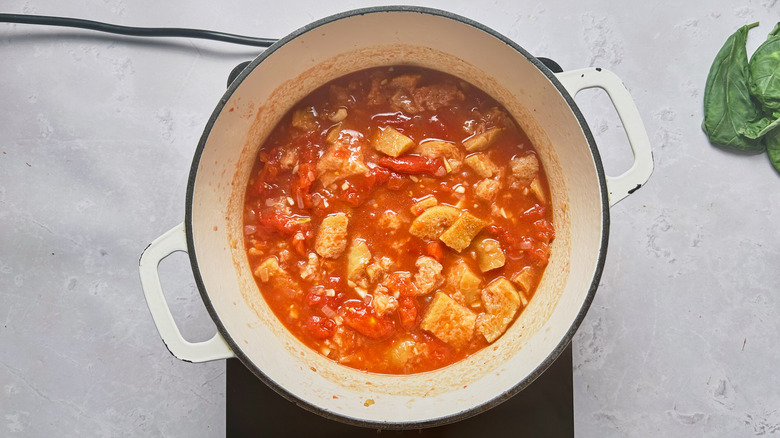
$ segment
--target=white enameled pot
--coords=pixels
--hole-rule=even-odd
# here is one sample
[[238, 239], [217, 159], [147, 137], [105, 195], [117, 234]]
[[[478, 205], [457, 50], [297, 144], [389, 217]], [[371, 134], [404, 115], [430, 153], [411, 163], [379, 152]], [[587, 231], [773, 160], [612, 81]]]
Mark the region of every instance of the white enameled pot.
[[[618, 77], [598, 67], [555, 74], [517, 44], [473, 21], [441, 11], [411, 7], [387, 7], [352, 11], [314, 22], [274, 44], [250, 64], [230, 86], [211, 116], [194, 156], [187, 192], [185, 221], [156, 240], [144, 251], [140, 261], [141, 282], [155, 323], [167, 347], [179, 359], [197, 362], [237, 357], [271, 388], [303, 407], [327, 417], [354, 424], [383, 428], [416, 428], [444, 424], [482, 412], [519, 392], [543, 372], [569, 343], [593, 299], [605, 259], [608, 237], [609, 207], [644, 184], [652, 172], [651, 148], [637, 109]], [[550, 181], [556, 237], [552, 245], [552, 256], [534, 298], [509, 330], [494, 344], [460, 362], [436, 371], [404, 376], [367, 373], [342, 366], [309, 349], [287, 331], [265, 303], [254, 280], [244, 250], [242, 212], [244, 192], [258, 148], [272, 128], [297, 101], [322, 84], [350, 72], [370, 67], [409, 64], [441, 70], [475, 84], [505, 105], [534, 143]], [[209, 342], [189, 343], [180, 335], [163, 295], [157, 271], [158, 262], [174, 251], [186, 251], [203, 300], [219, 331]], [[592, 134], [572, 98], [579, 90], [593, 86], [607, 91], [624, 125], [635, 159], [628, 172], [616, 177], [605, 176]]]

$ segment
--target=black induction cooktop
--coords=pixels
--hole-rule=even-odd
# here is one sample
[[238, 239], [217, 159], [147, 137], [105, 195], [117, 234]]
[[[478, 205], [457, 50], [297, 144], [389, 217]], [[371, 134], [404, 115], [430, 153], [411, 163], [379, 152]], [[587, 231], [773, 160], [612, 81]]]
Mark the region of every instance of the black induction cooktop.
[[227, 360], [227, 397], [226, 434], [228, 438], [265, 436], [272, 437], [375, 437], [379, 436], [442, 437], [473, 437], [481, 435], [496, 437], [574, 437], [573, 410], [572, 361], [570, 345], [553, 364], [535, 381], [525, 389], [507, 401], [488, 411], [459, 422], [439, 427], [401, 431], [369, 429], [345, 424], [324, 418], [303, 409], [279, 395], [263, 383], [237, 359]]

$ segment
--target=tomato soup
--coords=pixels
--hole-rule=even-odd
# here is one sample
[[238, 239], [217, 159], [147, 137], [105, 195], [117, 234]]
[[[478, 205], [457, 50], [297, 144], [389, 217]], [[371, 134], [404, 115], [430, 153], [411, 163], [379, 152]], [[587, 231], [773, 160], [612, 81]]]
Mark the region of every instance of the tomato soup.
[[304, 98], [280, 121], [260, 149], [246, 191], [244, 207], [244, 234], [248, 260], [262, 295], [281, 322], [304, 344], [342, 365], [377, 373], [406, 374], [428, 371], [454, 363], [498, 340], [531, 299], [546, 265], [554, 236], [549, 189], [544, 171], [526, 134], [496, 101], [473, 85], [438, 71], [408, 66], [366, 69], [331, 81]]

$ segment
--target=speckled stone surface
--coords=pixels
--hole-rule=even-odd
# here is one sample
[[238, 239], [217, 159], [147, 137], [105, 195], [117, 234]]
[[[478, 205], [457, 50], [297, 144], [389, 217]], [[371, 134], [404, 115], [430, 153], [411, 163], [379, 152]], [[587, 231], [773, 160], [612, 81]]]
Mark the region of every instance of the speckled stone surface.
[[[0, 24], [0, 367], [0, 436], [223, 436], [225, 418], [224, 363], [190, 364], [173, 359], [161, 342], [144, 301], [137, 272], [138, 256], [149, 242], [183, 220], [186, 181], [193, 150], [233, 66], [256, 55], [255, 49], [194, 40], [143, 41], [75, 30]], [[610, 249], [598, 294], [574, 341], [575, 430], [582, 437], [690, 437], [780, 436], [780, 282], [780, 178], [763, 155], [738, 155], [712, 147], [701, 131], [702, 95], [708, 67], [727, 36], [744, 23], [762, 22], [749, 36], [749, 51], [758, 46], [780, 16], [777, 0], [686, 2], [546, 1], [542, 2], [420, 2], [469, 17], [503, 33], [534, 54], [553, 58], [566, 69], [594, 66], [608, 68], [621, 77], [635, 99], [653, 145], [656, 169], [648, 185], [611, 209]], [[1, 12], [73, 16], [129, 25], [195, 27], [278, 38], [317, 18], [378, 2], [167, 2], [110, 0], [74, 2], [5, 0]], [[185, 336], [204, 341], [215, 331], [193, 283], [186, 256], [178, 254], [162, 262], [161, 271], [166, 294]], [[576, 97], [596, 137], [609, 174], [618, 174], [629, 166], [631, 155], [618, 120], [603, 92], [585, 91]]]

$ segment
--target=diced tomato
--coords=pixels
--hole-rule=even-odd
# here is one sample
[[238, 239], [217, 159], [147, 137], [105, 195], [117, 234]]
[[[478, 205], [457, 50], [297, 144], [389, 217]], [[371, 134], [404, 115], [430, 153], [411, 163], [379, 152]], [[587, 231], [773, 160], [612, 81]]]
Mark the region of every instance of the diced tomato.
[[337, 276], [331, 276], [326, 279], [325, 284], [326, 282], [326, 287], [332, 288], [336, 288], [341, 286], [342, 284], [342, 278]]
[[306, 305], [312, 308], [320, 308], [324, 303], [324, 295], [320, 294], [310, 291], [305, 297], [305, 301]]
[[397, 292], [402, 295], [417, 295], [418, 290], [412, 281], [411, 274], [401, 271], [397, 271], [389, 274], [384, 284], [386, 285], [391, 292]]
[[433, 336], [427, 333], [424, 333], [423, 337], [427, 347], [430, 357], [434, 358], [437, 362], [443, 362], [447, 360], [452, 354], [452, 350], [445, 344]]
[[293, 237], [296, 233], [301, 232], [305, 238], [312, 233], [311, 228], [310, 218], [299, 215], [283, 215], [278, 213], [266, 211], [262, 211], [257, 214], [257, 220], [258, 226], [267, 232], [274, 232], [284, 237]]
[[438, 242], [429, 242], [426, 247], [426, 253], [440, 263], [442, 263], [444, 258], [444, 254], [442, 245]]
[[410, 296], [402, 296], [399, 301], [398, 313], [400, 322], [405, 329], [410, 330], [414, 328], [417, 322], [418, 312], [418, 305], [416, 299]]
[[392, 172], [386, 168], [374, 165], [366, 174], [347, 178], [348, 188], [341, 190], [341, 194], [338, 198], [343, 201], [352, 206], [357, 207], [367, 200], [370, 195], [381, 185], [394, 181], [393, 176], [397, 176], [402, 179], [404, 178]]
[[361, 193], [356, 186], [350, 185], [347, 189], [343, 190], [342, 194], [340, 198], [342, 200], [353, 207], [356, 207], [363, 203], [364, 198]]
[[537, 233], [537, 236], [540, 240], [548, 243], [554, 239], [555, 235], [555, 229], [551, 223], [544, 219], [541, 219], [534, 222], [534, 227]]
[[299, 150], [297, 178], [292, 183], [292, 194], [299, 208], [307, 208], [312, 206], [311, 187], [316, 178], [317, 172], [316, 168], [317, 154], [317, 149], [310, 143]]
[[310, 317], [306, 322], [304, 326], [310, 335], [317, 339], [322, 340], [332, 337], [335, 332], [336, 324], [332, 319], [315, 315]]
[[444, 176], [447, 171], [441, 158], [430, 159], [425, 157], [414, 155], [408, 155], [395, 158], [386, 156], [379, 159], [378, 164], [382, 166], [386, 167], [395, 172], [405, 174], [426, 174], [434, 176]]
[[333, 289], [335, 292], [335, 297], [329, 297], [329, 302], [333, 303], [337, 303], [345, 294], [354, 292], [348, 292], [349, 289], [346, 280], [342, 277], [327, 277], [323, 282], [323, 286], [328, 289]]
[[499, 240], [503, 248], [509, 250], [513, 250], [515, 251], [520, 249], [520, 245], [521, 243], [519, 238], [507, 230], [503, 227], [498, 225], [492, 225], [485, 228], [491, 235]]
[[543, 242], [539, 242], [537, 246], [530, 250], [529, 253], [534, 262], [539, 266], [547, 266], [549, 259], [549, 246]]
[[372, 308], [362, 301], [354, 300], [348, 300], [339, 309], [339, 313], [343, 318], [345, 324], [359, 333], [369, 338], [378, 339], [384, 338], [392, 334], [395, 328], [393, 321], [387, 318], [376, 315]]
[[523, 218], [531, 219], [532, 220], [536, 220], [544, 218], [545, 212], [546, 212], [546, 208], [540, 204], [536, 204], [527, 210], [522, 214]]
[[279, 173], [279, 165], [275, 163], [265, 163], [263, 167], [260, 171], [257, 178], [254, 183], [253, 187], [256, 194], [261, 195], [265, 192], [269, 185], [269, 181], [275, 180]]
[[519, 235], [512, 233], [503, 227], [498, 225], [487, 226], [486, 229], [491, 235], [499, 240], [508, 257], [514, 259], [520, 258], [523, 252], [529, 252], [537, 248], [539, 243], [545, 243], [543, 242], [538, 242], [532, 237]]

